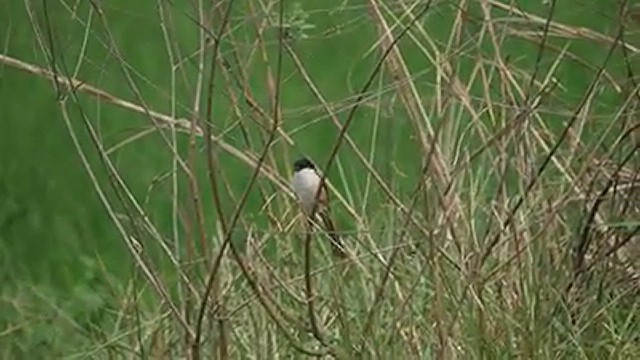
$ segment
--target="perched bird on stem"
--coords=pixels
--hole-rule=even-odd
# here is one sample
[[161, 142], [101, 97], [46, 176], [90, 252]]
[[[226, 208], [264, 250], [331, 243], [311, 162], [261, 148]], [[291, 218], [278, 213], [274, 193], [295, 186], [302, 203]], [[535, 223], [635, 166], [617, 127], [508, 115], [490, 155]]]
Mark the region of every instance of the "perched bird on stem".
[[308, 220], [312, 223], [315, 216], [319, 217], [324, 229], [330, 237], [333, 251], [338, 256], [346, 258], [347, 254], [343, 246], [339, 235], [337, 232], [331, 217], [328, 198], [328, 190], [325, 182], [321, 186], [321, 176], [316, 169], [313, 163], [308, 158], [302, 158], [294, 162], [294, 173], [291, 181], [294, 191], [301, 206]]

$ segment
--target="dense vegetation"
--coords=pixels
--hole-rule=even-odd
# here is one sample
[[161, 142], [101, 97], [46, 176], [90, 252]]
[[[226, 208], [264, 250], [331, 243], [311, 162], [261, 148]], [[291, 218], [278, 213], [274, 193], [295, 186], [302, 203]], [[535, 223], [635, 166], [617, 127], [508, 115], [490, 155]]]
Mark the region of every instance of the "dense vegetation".
[[[55, 1], [11, 0], [0, 3], [0, 334], [0, 358], [263, 358], [317, 356], [380, 358], [640, 358], [640, 188], [640, 137], [638, 71], [640, 11], [632, 3], [588, 0], [350, 1]], [[292, 161], [302, 155], [311, 157], [327, 174], [333, 191], [331, 205], [351, 257], [345, 261], [333, 258], [322, 232], [307, 231], [288, 187]]]

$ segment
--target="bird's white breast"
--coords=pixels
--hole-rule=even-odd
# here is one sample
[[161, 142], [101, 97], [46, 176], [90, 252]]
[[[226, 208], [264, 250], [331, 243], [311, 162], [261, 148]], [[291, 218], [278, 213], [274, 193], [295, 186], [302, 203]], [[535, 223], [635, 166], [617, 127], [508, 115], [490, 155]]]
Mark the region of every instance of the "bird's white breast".
[[292, 179], [292, 185], [298, 199], [305, 211], [310, 212], [316, 199], [316, 195], [320, 182], [320, 178], [314, 169], [303, 169], [296, 172]]

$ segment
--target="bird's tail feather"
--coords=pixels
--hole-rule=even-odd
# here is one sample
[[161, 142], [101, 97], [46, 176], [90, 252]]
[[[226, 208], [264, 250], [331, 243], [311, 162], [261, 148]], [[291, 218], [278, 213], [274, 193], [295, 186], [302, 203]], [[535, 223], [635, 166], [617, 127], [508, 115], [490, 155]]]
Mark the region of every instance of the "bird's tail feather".
[[325, 210], [326, 211], [320, 211], [319, 215], [328, 234], [331, 240], [332, 249], [335, 255], [342, 257], [348, 257], [339, 235], [332, 221], [329, 213]]

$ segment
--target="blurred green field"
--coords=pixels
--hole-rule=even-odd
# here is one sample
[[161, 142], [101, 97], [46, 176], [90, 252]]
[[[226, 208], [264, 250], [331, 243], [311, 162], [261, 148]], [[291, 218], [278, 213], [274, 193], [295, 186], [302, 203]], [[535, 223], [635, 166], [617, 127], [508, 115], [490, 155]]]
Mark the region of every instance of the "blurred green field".
[[[136, 271], [130, 254], [108, 216], [80, 160], [61, 114], [59, 100], [73, 98], [67, 89], [55, 90], [55, 83], [0, 63], [0, 279], [0, 344], [14, 347], [4, 355], [47, 354], [52, 348], [56, 357], [82, 357], [85, 335], [71, 336], [64, 345], [66, 334], [87, 334], [110, 313], [100, 310], [121, 302], [115, 289], [127, 290]], [[127, 100], [139, 103], [109, 42], [112, 35], [146, 105], [154, 111], [188, 118], [193, 107], [198, 56], [191, 57], [177, 75], [173, 95], [171, 71], [158, 6], [163, 6], [171, 21], [170, 34], [183, 57], [197, 51], [199, 31], [193, 3], [113, 0], [100, 4], [106, 23], [96, 14], [89, 15], [91, 3], [12, 1], [0, 3], [0, 53], [48, 69], [52, 58], [59, 70]], [[380, 57], [375, 28], [365, 1], [286, 2], [285, 12], [292, 29], [291, 42], [309, 74], [343, 122], [351, 103]], [[374, 166], [402, 203], [409, 204], [424, 158], [414, 128], [392, 87], [389, 72], [384, 70], [382, 80], [376, 80], [367, 99], [358, 110], [348, 134]], [[561, 132], [607, 57], [611, 44], [601, 39], [547, 37], [548, 48], [538, 60], [539, 43], [505, 31], [506, 39], [498, 50], [509, 65], [530, 74], [537, 70], [540, 82], [565, 51], [553, 75], [558, 84], [539, 109], [549, 130]], [[282, 130], [291, 135], [292, 146], [280, 135], [272, 149], [270, 163], [282, 176], [289, 177], [290, 161], [303, 154], [324, 165], [338, 132], [297, 71], [293, 61], [284, 52], [281, 79]], [[117, 149], [110, 155], [125, 181], [163, 234], [169, 238], [173, 230], [171, 187], [172, 153], [156, 132]], [[98, 130], [105, 146], [113, 146], [151, 125], [146, 116], [79, 94], [79, 105], [70, 105], [71, 119], [108, 198], [117, 204], [117, 196], [81, 119], [85, 115]], [[371, 179], [348, 146], [342, 147], [329, 174], [333, 184], [365, 219], [368, 215], [372, 230], [385, 232], [385, 213], [390, 207], [381, 191], [367, 189]], [[618, 47], [604, 69], [625, 91], [603, 85], [594, 98], [580, 136], [588, 145], [603, 139], [603, 144], [592, 148], [603, 150], [620, 134], [606, 131], [611, 119], [628, 99], [625, 78], [639, 64], [627, 62]], [[462, 113], [453, 126], [432, 109], [437, 95], [436, 70], [407, 35], [399, 44], [422, 101], [430, 106], [430, 123], [453, 133], [480, 121], [489, 133], [507, 123], [516, 110], [493, 115], [481, 110], [479, 120]], [[245, 102], [240, 105], [248, 131], [239, 126], [229, 93], [223, 90], [228, 81], [218, 74], [213, 109], [213, 130], [223, 133], [225, 142], [244, 151], [259, 152], [265, 137], [264, 124]], [[605, 1], [572, 0], [557, 2], [552, 20], [615, 39], [620, 25], [619, 6]], [[230, 60], [256, 57], [254, 22], [277, 19], [278, 3], [261, 3], [265, 7], [251, 9], [249, 3], [236, 2], [230, 19], [234, 38], [221, 43], [221, 55]], [[470, 1], [467, 26], [458, 51], [448, 54], [460, 78], [469, 79], [479, 58], [497, 53], [482, 28], [481, 2]], [[459, 2], [435, 1], [420, 23], [439, 49], [446, 49]], [[223, 195], [224, 209], [230, 214], [248, 181], [252, 168], [223, 151], [219, 158], [229, 190]], [[262, 205], [279, 189], [260, 177], [261, 191], [251, 192], [243, 217], [245, 226], [259, 233], [271, 225]], [[266, 67], [258, 59], [243, 70], [256, 102], [271, 110]], [[479, 199], [492, 200], [500, 184], [493, 176], [492, 160], [498, 155], [490, 152], [471, 165], [475, 175], [487, 172], [486, 183], [470, 184]], [[200, 182], [207, 230], [216, 225], [206, 171], [205, 142], [198, 138], [197, 176]], [[444, 144], [445, 153], [467, 156], [486, 142], [473, 130], [459, 144]], [[481, 106], [484, 97], [501, 98], [500, 84], [496, 83], [486, 92], [478, 81], [468, 89], [474, 106]], [[552, 7], [549, 1], [517, 1], [517, 8], [545, 19]], [[275, 72], [278, 49], [277, 22], [267, 29], [269, 68]], [[357, 231], [344, 207], [337, 208], [340, 225], [348, 231]], [[494, 226], [489, 212], [475, 214], [479, 232]], [[630, 44], [638, 44], [635, 23], [629, 22], [625, 37]], [[631, 321], [636, 302], [620, 311], [621, 322]], [[179, 149], [186, 155], [189, 135], [178, 133]], [[271, 243], [266, 248], [267, 257], [277, 254], [282, 245]], [[509, 13], [493, 7], [494, 20], [510, 17]], [[74, 318], [50, 333], [60, 316]], [[594, 358], [607, 352], [584, 352], [575, 358]], [[567, 218], [577, 231], [582, 214], [576, 210], [575, 219]], [[188, 205], [186, 180], [180, 187], [184, 205]], [[486, 352], [484, 356], [511, 358], [515, 354]], [[546, 154], [537, 152], [530, 159], [539, 166]], [[382, 2], [399, 13], [403, 2]], [[552, 168], [547, 183], [561, 178], [560, 172]], [[276, 201], [281, 211], [286, 202], [281, 195]], [[236, 63], [230, 62], [231, 70], [241, 73]], [[367, 210], [357, 200], [367, 197]], [[517, 196], [520, 188], [505, 196]], [[635, 354], [640, 354], [636, 337]], [[91, 27], [84, 25], [91, 15]], [[544, 23], [530, 28], [544, 29]], [[637, 62], [636, 52], [629, 59]]]
[[[107, 264], [123, 255], [123, 249], [80, 164], [56, 105], [56, 94], [47, 82], [7, 67], [2, 67], [2, 130], [2, 227], [3, 263], [9, 274], [64, 286], [74, 285], [77, 274], [84, 272], [77, 259], [79, 254], [90, 257], [100, 253]], [[309, 15], [311, 39], [297, 39], [296, 44], [319, 86], [330, 101], [340, 101], [352, 95], [368, 74], [374, 61], [366, 53], [371, 46], [376, 32], [367, 24], [361, 5], [336, 2], [335, 7], [329, 4], [301, 6]], [[127, 61], [144, 79], [139, 85], [146, 101], [157, 111], [170, 112], [167, 102], [169, 79], [164, 43], [153, 3], [134, 3], [113, 1], [105, 8], [110, 12], [111, 28]], [[4, 3], [1, 17], [4, 53], [40, 65], [47, 63], [38, 47], [23, 3]], [[119, 159], [125, 174], [135, 171], [128, 180], [134, 189], [144, 189], [156, 175], [162, 172], [167, 160], [154, 149], [154, 141], [144, 141], [125, 149]], [[130, 99], [131, 95], [114, 62], [95, 38], [89, 42], [89, 60], [80, 70], [78, 78]], [[616, 9], [597, 1], [586, 1], [577, 9], [567, 3], [559, 3], [556, 17], [559, 21], [607, 32], [614, 24], [597, 20], [614, 18]], [[321, 111], [312, 111], [318, 104], [296, 78], [284, 83], [282, 95], [283, 108], [293, 114], [285, 118], [285, 128], [292, 129], [316, 118]], [[98, 106], [87, 99], [88, 113], [100, 112], [104, 137], [118, 139], [146, 123], [143, 117], [106, 105]], [[74, 58], [83, 36], [82, 27], [69, 22], [64, 8], [58, 4], [49, 7], [51, 22], [55, 25], [57, 41], [70, 66], [78, 61]], [[310, 154], [320, 163], [328, 150], [326, 140], [336, 136], [335, 130], [323, 119], [295, 135], [297, 148], [289, 152]], [[389, 137], [383, 139], [381, 165], [391, 159], [400, 168], [413, 167], [419, 159], [411, 159], [411, 154], [399, 144], [405, 138], [403, 119], [399, 116], [396, 124], [389, 124]], [[562, 95], [567, 101], [578, 101], [594, 72], [568, 61], [557, 75], [566, 89]], [[176, 10], [176, 18], [181, 24], [180, 41], [186, 50], [196, 48], [197, 31], [187, 17], [186, 8]], [[514, 41], [513, 47], [502, 49], [527, 69], [535, 60], [536, 45]], [[598, 65], [603, 59], [607, 48], [596, 49], [576, 41], [571, 43], [571, 50], [586, 62]], [[443, 2], [428, 18], [436, 37], [446, 38], [446, 34], [438, 34], [437, 29], [451, 21], [451, 5]], [[357, 139], [365, 141], [369, 138], [366, 109], [362, 110], [352, 132]], [[520, 8], [544, 15], [545, 7], [537, 0], [519, 4]], [[423, 66], [424, 59], [407, 56], [415, 72], [431, 71]], [[259, 96], [264, 74], [252, 74]], [[348, 27], [340, 34], [325, 37], [321, 35], [343, 25]], [[176, 94], [183, 105], [190, 106], [187, 92]], [[616, 105], [613, 101], [602, 104], [604, 114]], [[222, 121], [227, 121], [223, 106], [218, 106]], [[32, 4], [43, 22], [40, 4]], [[228, 171], [242, 173], [247, 169], [231, 167]], [[285, 64], [285, 75], [292, 72], [290, 64]], [[429, 84], [424, 84], [426, 98]], [[241, 10], [234, 15], [241, 18]], [[231, 141], [240, 141], [229, 135]]]

